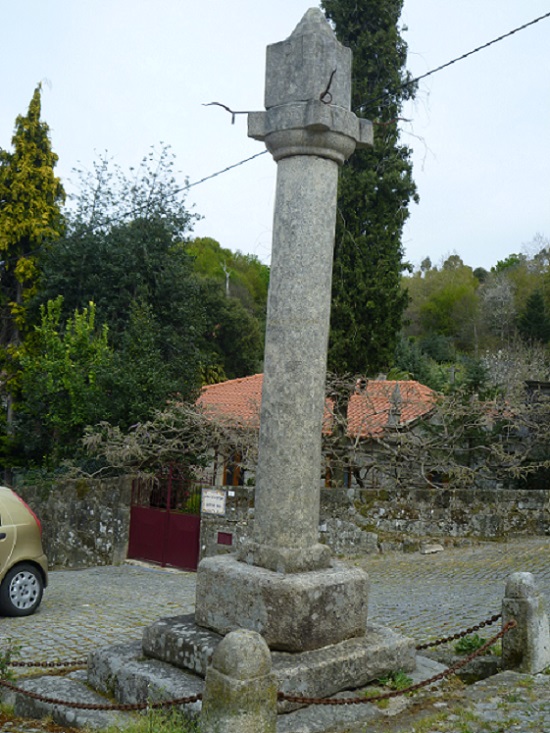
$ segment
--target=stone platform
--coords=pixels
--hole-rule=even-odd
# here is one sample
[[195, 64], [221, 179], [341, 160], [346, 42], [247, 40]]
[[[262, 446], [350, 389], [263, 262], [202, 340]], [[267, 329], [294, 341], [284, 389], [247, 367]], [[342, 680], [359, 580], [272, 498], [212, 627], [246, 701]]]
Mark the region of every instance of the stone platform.
[[[343, 690], [357, 688], [397, 670], [408, 672], [415, 670], [415, 642], [383, 626], [369, 624], [364, 636], [347, 640], [318, 649], [296, 653], [272, 651], [272, 662], [279, 689], [285, 693], [311, 697], [327, 697]], [[143, 638], [143, 652], [145, 656], [203, 676], [222, 635], [197, 626], [193, 615], [161, 619], [146, 629]], [[281, 711], [289, 708], [282, 706]]]
[[[130, 644], [113, 645], [107, 648], [97, 650], [91, 655], [89, 671], [73, 672], [65, 677], [45, 676], [22, 681], [21, 686], [28, 690], [64, 700], [93, 703], [113, 703], [113, 699], [126, 703], [161, 700], [195, 694], [204, 690], [204, 680], [157, 660], [144, 660], [140, 642]], [[388, 710], [372, 705], [328, 706], [313, 706], [288, 712], [277, 717], [277, 733], [331, 733], [359, 725], [371, 727], [376, 721], [387, 726], [388, 717], [392, 718], [409, 705], [409, 700], [416, 701], [416, 697], [391, 701]], [[8, 702], [14, 703], [16, 715], [32, 718], [48, 717], [60, 725], [91, 730], [111, 726], [122, 730], [136, 722], [136, 714], [119, 712], [89, 711], [40, 702], [19, 694]], [[418, 682], [442, 671], [443, 667], [423, 657], [417, 657], [416, 671], [410, 674], [413, 682]], [[182, 711], [187, 719], [196, 720], [202, 706], [199, 702], [186, 706]], [[18, 719], [16, 727], [20, 732], [36, 733], [37, 724]], [[338, 698], [356, 697], [360, 691], [337, 693]], [[90, 690], [90, 685], [100, 690], [99, 694]]]

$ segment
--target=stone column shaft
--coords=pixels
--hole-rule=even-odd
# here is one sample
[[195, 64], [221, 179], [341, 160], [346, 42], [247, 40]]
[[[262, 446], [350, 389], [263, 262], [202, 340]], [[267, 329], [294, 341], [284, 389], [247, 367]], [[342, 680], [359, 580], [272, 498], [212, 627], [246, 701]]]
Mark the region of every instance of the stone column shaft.
[[[255, 540], [264, 547], [295, 548], [314, 548], [318, 541], [319, 497], [321, 474], [321, 435], [325, 396], [326, 357], [329, 331], [332, 266], [336, 207], [327, 204], [336, 201], [338, 166], [334, 161], [313, 156], [294, 156], [280, 160], [278, 169], [273, 238], [273, 254], [268, 309], [259, 454], [256, 495]], [[278, 565], [265, 557], [265, 551], [258, 564]], [[318, 548], [313, 550], [317, 554], [324, 552]]]
[[504, 625], [514, 618], [518, 625], [508, 632], [502, 639], [502, 665], [504, 669], [515, 669], [528, 674], [537, 674], [550, 665], [550, 628], [544, 598], [538, 589], [533, 574], [526, 572], [516, 572], [509, 576], [502, 604], [502, 621]]
[[250, 564], [285, 573], [315, 570], [330, 566], [330, 550], [318, 542], [319, 496], [321, 477], [321, 448], [331, 296], [332, 269], [337, 198], [338, 168], [358, 146], [372, 144], [372, 125], [356, 117], [349, 109], [351, 93], [351, 52], [339, 44], [320, 10], [309, 10], [288, 40], [268, 47], [266, 73], [266, 112], [249, 114], [249, 135], [264, 142], [278, 164], [273, 232], [272, 259], [268, 303], [258, 465], [256, 479], [254, 539], [242, 546], [239, 557]]

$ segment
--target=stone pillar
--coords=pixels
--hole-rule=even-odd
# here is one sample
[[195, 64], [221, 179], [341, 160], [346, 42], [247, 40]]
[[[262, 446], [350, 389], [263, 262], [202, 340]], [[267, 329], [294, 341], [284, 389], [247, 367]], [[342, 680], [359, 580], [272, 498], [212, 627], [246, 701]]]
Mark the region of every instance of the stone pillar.
[[242, 626], [261, 633], [272, 650], [299, 651], [319, 648], [365, 634], [368, 599], [368, 575], [357, 569], [331, 566], [330, 549], [318, 541], [321, 470], [321, 446], [331, 295], [332, 268], [337, 197], [338, 168], [357, 147], [372, 144], [372, 123], [358, 118], [350, 111], [351, 89], [351, 51], [339, 43], [320, 9], [310, 9], [288, 39], [267, 48], [265, 102], [266, 112], [249, 113], [249, 136], [264, 142], [278, 164], [266, 337], [253, 538], [242, 546], [237, 557], [207, 558], [200, 563], [197, 576], [196, 622], [223, 634]]
[[265, 103], [266, 112], [249, 114], [249, 135], [264, 142], [278, 164], [260, 426], [259, 456], [256, 477], [254, 540], [240, 554], [244, 561], [280, 572], [297, 572], [328, 567], [330, 560], [329, 548], [318, 543], [319, 501], [321, 474], [321, 438], [325, 399], [326, 364], [330, 318], [331, 288], [338, 176], [338, 168], [359, 144], [372, 143], [372, 125], [359, 119], [350, 111], [351, 89], [351, 50], [339, 44], [320, 9], [310, 9], [288, 39], [267, 48]]
[[502, 621], [504, 625], [512, 619], [516, 620], [517, 626], [509, 631], [502, 639], [502, 664], [504, 669], [513, 669], [530, 674], [535, 674], [550, 666], [550, 633], [548, 617], [545, 610], [544, 598], [537, 589], [533, 575], [527, 572], [516, 572], [509, 576], [502, 605]]
[[211, 666], [207, 669], [200, 726], [201, 733], [276, 733], [276, 719], [277, 689], [276, 680], [271, 670], [271, 658], [268, 646], [260, 635], [252, 631], [239, 630], [230, 633], [221, 641], [214, 654]]

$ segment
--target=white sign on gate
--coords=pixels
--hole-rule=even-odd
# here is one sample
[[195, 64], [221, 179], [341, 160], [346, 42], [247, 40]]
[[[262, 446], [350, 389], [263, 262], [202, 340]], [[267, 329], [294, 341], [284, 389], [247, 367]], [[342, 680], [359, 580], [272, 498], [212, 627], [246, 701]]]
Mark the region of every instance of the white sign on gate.
[[206, 514], [221, 515], [225, 515], [226, 499], [226, 492], [223, 490], [205, 488], [202, 490], [201, 513]]

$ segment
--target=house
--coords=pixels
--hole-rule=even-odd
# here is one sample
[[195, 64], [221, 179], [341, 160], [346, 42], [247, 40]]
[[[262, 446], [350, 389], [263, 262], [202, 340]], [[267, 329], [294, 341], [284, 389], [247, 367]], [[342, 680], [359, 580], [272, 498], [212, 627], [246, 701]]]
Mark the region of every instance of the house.
[[[409, 430], [434, 410], [436, 396], [434, 391], [414, 380], [358, 379], [331, 390], [326, 400], [323, 427], [323, 447], [324, 465], [320, 467], [320, 478], [325, 486], [360, 486], [366, 474], [372, 474], [379, 456], [380, 441], [398, 431]], [[232, 450], [221, 451], [213, 465], [211, 483], [219, 485], [235, 486], [255, 483], [253, 477], [260, 419], [260, 411], [263, 375], [257, 374], [204, 387], [196, 403], [212, 418], [235, 427], [235, 435], [239, 435]]]

